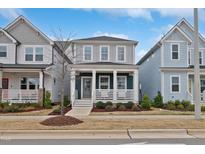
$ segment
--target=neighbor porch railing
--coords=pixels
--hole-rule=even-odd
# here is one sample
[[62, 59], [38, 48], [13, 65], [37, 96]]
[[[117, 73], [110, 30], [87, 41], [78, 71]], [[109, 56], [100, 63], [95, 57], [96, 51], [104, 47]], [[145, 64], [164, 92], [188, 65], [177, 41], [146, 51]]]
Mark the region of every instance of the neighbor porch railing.
[[38, 100], [38, 90], [29, 90], [13, 89], [3, 89], [2, 92], [2, 101], [7, 102], [7, 101], [12, 103], [15, 102], [19, 103], [24, 102], [37, 102]]
[[134, 90], [132, 89], [118, 89], [117, 92], [117, 99], [120, 100], [132, 100], [134, 97]]

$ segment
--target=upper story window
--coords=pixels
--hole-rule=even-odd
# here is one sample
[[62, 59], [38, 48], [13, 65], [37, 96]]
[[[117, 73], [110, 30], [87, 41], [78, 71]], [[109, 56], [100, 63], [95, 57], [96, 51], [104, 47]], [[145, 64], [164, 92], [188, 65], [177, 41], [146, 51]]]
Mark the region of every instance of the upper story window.
[[[193, 58], [194, 60], [194, 57], [192, 55], [194, 55], [193, 51], [194, 53], [194, 50], [190, 49], [188, 52], [188, 64], [191, 65], [191, 59]], [[199, 64], [202, 65], [203, 63], [203, 53], [202, 52], [204, 51], [199, 51]], [[192, 63], [192, 65], [193, 65], [193, 64]], [[192, 54], [191, 54], [191, 53], [192, 53]]]
[[199, 51], [199, 63], [201, 66], [202, 62], [202, 53], [203, 52]]
[[103, 61], [108, 61], [109, 59], [109, 47], [107, 46], [101, 46], [100, 49], [100, 60]]
[[43, 51], [43, 47], [26, 47], [25, 50], [25, 61], [43, 61], [44, 56]]
[[180, 88], [179, 90], [180, 84], [180, 80], [179, 76], [171, 76], [171, 92], [179, 92]]
[[25, 61], [33, 61], [33, 48], [31, 47], [26, 47], [25, 52]]
[[0, 57], [7, 57], [7, 46], [2, 46], [1, 44], [0, 49]]
[[179, 60], [179, 44], [171, 44], [171, 54], [172, 60]]
[[41, 47], [36, 47], [35, 50], [35, 61], [43, 61], [43, 48]]
[[84, 46], [83, 50], [84, 54], [83, 52], [84, 56], [84, 61], [91, 61], [92, 59], [92, 46]]
[[126, 61], [125, 60], [125, 46], [117, 46], [117, 61], [122, 62]]

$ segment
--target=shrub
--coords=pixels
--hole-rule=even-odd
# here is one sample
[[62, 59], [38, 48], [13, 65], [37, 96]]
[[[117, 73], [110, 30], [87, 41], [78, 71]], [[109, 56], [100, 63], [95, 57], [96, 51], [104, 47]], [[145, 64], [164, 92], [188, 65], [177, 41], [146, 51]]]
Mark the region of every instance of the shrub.
[[23, 110], [16, 105], [8, 105], [10, 106], [6, 106], [3, 108], [3, 112], [19, 112]]
[[134, 104], [132, 101], [128, 101], [128, 102], [124, 104], [127, 109], [131, 109]]
[[60, 113], [61, 111], [60, 105], [59, 107], [53, 110], [53, 113]]
[[184, 106], [182, 104], [178, 104], [180, 105], [177, 105], [177, 109], [180, 110], [184, 110]]
[[125, 105], [120, 105], [118, 108], [119, 111], [125, 111], [126, 109]]
[[110, 101], [107, 101], [105, 104], [105, 106], [112, 106], [114, 104]]
[[190, 101], [186, 100], [184, 100], [181, 102], [184, 107], [184, 109], [186, 109], [187, 110], [189, 105], [191, 104]]
[[134, 104], [131, 109], [133, 111], [141, 111], [140, 107], [138, 105]]
[[149, 110], [150, 110], [151, 106], [151, 102], [148, 96], [148, 95], [145, 94], [143, 97], [141, 104], [142, 109]]
[[3, 102], [5, 103], [0, 103], [1, 108], [3, 108], [7, 106], [9, 106], [9, 102]]
[[182, 103], [178, 100], [175, 100], [175, 103], [174, 103], [176, 107], [180, 104]]
[[176, 107], [174, 103], [168, 103], [167, 105], [167, 109], [170, 110], [176, 110]]
[[51, 101], [50, 97], [51, 99], [51, 93], [48, 91], [46, 91], [45, 95], [44, 106], [47, 110], [48, 109], [52, 108]]
[[105, 108], [106, 111], [111, 112], [109, 111], [114, 111], [114, 109], [112, 105], [107, 105]]
[[189, 110], [187, 111], [194, 111], [195, 109], [195, 105], [194, 104], [190, 104], [187, 109]]
[[70, 105], [70, 101], [68, 100], [68, 96], [65, 96], [64, 99], [64, 107], [68, 107]]
[[154, 107], [161, 108], [163, 107], [163, 98], [160, 92], [159, 91], [157, 95], [154, 99]]
[[205, 106], [201, 106], [201, 111], [204, 112], [205, 112]]
[[120, 102], [118, 103], [116, 103], [116, 107], [118, 108], [122, 105], [124, 104]]
[[101, 101], [100, 101], [96, 103], [96, 108], [101, 109], [105, 109], [105, 103], [104, 103]]

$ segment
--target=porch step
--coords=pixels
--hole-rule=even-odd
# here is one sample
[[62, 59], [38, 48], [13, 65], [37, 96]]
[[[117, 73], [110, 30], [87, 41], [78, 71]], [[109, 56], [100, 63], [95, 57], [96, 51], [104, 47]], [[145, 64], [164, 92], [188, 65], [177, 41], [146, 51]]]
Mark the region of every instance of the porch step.
[[88, 107], [72, 107], [72, 111], [71, 109], [68, 113], [64, 114], [67, 116], [85, 116], [89, 115], [92, 109], [92, 106]]
[[93, 104], [92, 104], [91, 100], [75, 100], [74, 104], [72, 105], [75, 107], [92, 107]]

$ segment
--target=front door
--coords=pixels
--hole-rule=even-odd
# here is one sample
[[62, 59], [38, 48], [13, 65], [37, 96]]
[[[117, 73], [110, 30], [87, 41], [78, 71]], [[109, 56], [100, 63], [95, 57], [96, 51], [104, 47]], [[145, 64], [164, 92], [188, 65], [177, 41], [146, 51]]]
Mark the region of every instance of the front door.
[[82, 93], [83, 98], [91, 98], [92, 86], [92, 78], [90, 77], [83, 77], [82, 80], [82, 84], [83, 84], [82, 88], [84, 89], [82, 89], [83, 95]]

